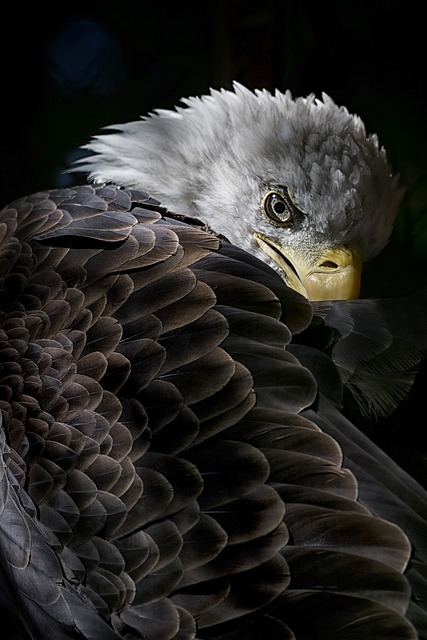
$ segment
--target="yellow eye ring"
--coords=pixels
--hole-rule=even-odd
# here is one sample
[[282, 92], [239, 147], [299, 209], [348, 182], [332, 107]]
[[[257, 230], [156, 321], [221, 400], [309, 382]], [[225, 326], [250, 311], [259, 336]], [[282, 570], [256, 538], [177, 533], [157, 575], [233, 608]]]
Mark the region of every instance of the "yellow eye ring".
[[289, 195], [278, 191], [270, 190], [265, 195], [262, 202], [262, 209], [269, 222], [277, 226], [286, 226], [290, 224], [294, 221], [293, 210], [293, 206], [291, 201]]

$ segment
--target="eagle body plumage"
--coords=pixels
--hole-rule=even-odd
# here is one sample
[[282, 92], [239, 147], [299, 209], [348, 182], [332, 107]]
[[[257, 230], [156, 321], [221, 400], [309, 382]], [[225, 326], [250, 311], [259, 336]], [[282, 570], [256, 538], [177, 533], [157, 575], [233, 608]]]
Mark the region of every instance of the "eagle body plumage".
[[[190, 209], [174, 189], [203, 191], [197, 177], [197, 157], [189, 168], [182, 157], [183, 180], [167, 166], [159, 170], [159, 184], [170, 182], [170, 200], [158, 201], [154, 182], [141, 189], [145, 176], [129, 185], [91, 184], [36, 193], [9, 204], [0, 213], [1, 350], [0, 603], [4, 614], [12, 617], [23, 638], [185, 640], [200, 639], [225, 640], [355, 638], [414, 640], [427, 637], [426, 575], [427, 501], [425, 491], [346, 418], [342, 411], [343, 389], [361, 389], [369, 373], [371, 394], [382, 393], [381, 373], [386, 370], [393, 392], [386, 391], [385, 411], [408, 389], [404, 377], [425, 355], [427, 332], [423, 319], [416, 348], [410, 326], [388, 324], [390, 302], [360, 300], [312, 304], [257, 256], [226, 240], [227, 229], [205, 230], [215, 222]], [[358, 146], [349, 160], [353, 182], [379, 185], [368, 202], [388, 203], [388, 212], [377, 226], [385, 242], [398, 196], [383, 152], [372, 137], [359, 166], [370, 168], [356, 177]], [[175, 144], [168, 125], [184, 121], [179, 113], [156, 116], [160, 156]], [[193, 106], [201, 137], [208, 133], [198, 110], [221, 111], [221, 93]], [[338, 119], [357, 141], [363, 125], [338, 109]], [[311, 99], [293, 107], [308, 114], [324, 108]], [[414, 295], [399, 312], [409, 319], [418, 300]], [[240, 87], [225, 100], [240, 104], [248, 92]], [[290, 201], [304, 207], [289, 173]], [[227, 209], [224, 200], [204, 202], [215, 213]], [[321, 348], [304, 337], [319, 332], [327, 347]], [[257, 103], [249, 100], [246, 109], [258, 118]], [[363, 318], [369, 317], [370, 331], [365, 332]], [[288, 95], [276, 100], [295, 105]], [[119, 154], [126, 165], [126, 143]], [[408, 360], [398, 359], [405, 348]]]

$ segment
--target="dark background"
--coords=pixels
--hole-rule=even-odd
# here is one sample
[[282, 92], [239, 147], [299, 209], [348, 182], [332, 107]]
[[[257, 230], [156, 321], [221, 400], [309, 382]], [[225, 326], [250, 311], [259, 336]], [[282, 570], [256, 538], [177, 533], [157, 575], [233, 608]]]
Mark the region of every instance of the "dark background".
[[[126, 1], [60, 4], [51, 8], [8, 6], [8, 19], [3, 18], [0, 42], [3, 132], [0, 144], [1, 178], [0, 205], [33, 191], [64, 185], [71, 179], [62, 173], [84, 143], [104, 125], [135, 119], [156, 108], [172, 108], [184, 96], [204, 94], [211, 88], [230, 87], [234, 78], [251, 88], [290, 89], [294, 96], [325, 92], [363, 118], [369, 133], [376, 132], [407, 189], [390, 246], [366, 269], [362, 295], [392, 295], [427, 284], [427, 126], [425, 92], [426, 82], [426, 29], [420, 3], [388, 0], [373, 0], [365, 2], [287, 0], [200, 2], [132, 2]], [[394, 448], [399, 452], [403, 440], [409, 445], [409, 466], [420, 463], [423, 474], [427, 458], [427, 428], [423, 424], [425, 375], [410, 403], [393, 422]], [[390, 424], [380, 426], [380, 439], [389, 439]]]

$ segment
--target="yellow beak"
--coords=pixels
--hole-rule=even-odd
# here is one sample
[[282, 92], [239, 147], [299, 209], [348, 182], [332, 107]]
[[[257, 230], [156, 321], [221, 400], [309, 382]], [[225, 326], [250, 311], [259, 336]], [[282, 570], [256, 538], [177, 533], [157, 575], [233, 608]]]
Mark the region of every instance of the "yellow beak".
[[324, 248], [317, 252], [310, 252], [309, 256], [294, 247], [281, 245], [261, 233], [254, 233], [254, 236], [262, 250], [277, 263], [283, 273], [283, 278], [289, 286], [307, 298], [312, 301], [348, 299], [358, 298], [360, 292], [362, 265], [362, 259], [360, 249], [354, 245], [345, 244], [332, 248]]

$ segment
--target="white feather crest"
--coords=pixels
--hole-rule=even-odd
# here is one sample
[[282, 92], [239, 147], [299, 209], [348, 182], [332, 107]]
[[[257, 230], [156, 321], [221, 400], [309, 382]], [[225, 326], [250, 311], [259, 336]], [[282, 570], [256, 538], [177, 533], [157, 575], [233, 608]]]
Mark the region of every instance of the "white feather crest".
[[326, 93], [319, 100], [314, 94], [294, 99], [289, 91], [271, 93], [265, 89], [252, 91], [235, 81], [232, 91], [212, 89], [207, 96], [186, 98], [173, 110], [159, 109], [135, 122], [106, 127], [116, 132], [96, 136], [85, 148], [93, 154], [79, 161], [76, 170], [88, 172], [92, 180], [145, 189], [170, 210], [202, 219], [213, 228], [236, 242], [258, 227], [261, 184], [285, 185], [291, 191], [300, 209], [308, 215], [315, 232], [352, 240], [352, 236], [363, 236], [364, 254], [368, 259], [377, 254], [389, 239], [401, 196], [401, 192], [376, 135], [367, 135], [362, 120], [334, 102]]

